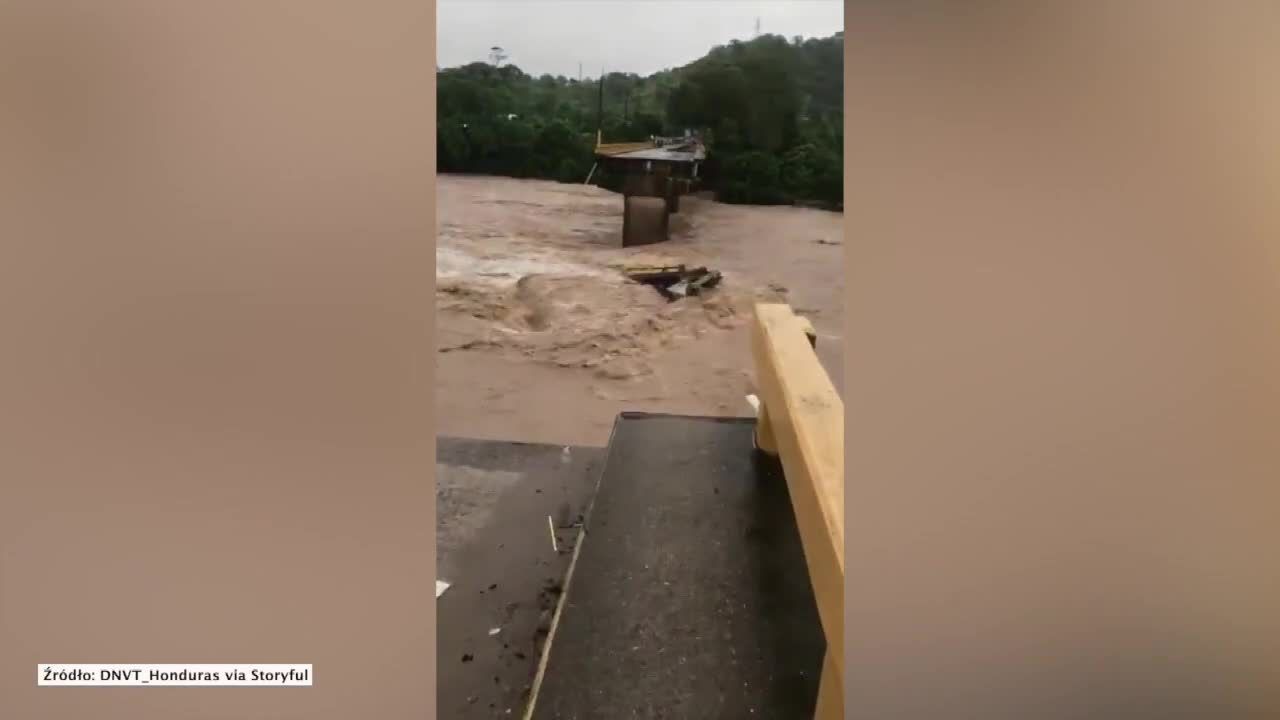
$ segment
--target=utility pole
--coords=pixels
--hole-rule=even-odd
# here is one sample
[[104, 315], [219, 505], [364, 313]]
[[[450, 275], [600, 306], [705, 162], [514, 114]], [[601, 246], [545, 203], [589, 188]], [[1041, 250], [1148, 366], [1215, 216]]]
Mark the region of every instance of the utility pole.
[[761, 22], [759, 17], [757, 17], [755, 23], [755, 37], [759, 37], [761, 33]]
[[598, 118], [597, 147], [602, 141], [603, 113], [604, 81], [604, 72], [603, 67], [599, 81], [598, 110]]
[[583, 78], [583, 65], [581, 61], [579, 63], [579, 75], [578, 79], [580, 83], [581, 82]]

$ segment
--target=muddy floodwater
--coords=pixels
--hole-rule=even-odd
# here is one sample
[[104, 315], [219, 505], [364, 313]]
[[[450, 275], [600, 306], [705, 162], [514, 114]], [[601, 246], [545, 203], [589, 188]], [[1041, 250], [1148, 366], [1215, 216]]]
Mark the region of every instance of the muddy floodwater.
[[[812, 209], [723, 205], [705, 197], [685, 197], [671, 221], [671, 241], [639, 248], [621, 248], [622, 196], [594, 187], [532, 180], [441, 175], [438, 179], [436, 412], [438, 433], [455, 436], [582, 445], [605, 445], [615, 416], [625, 410], [731, 416], [750, 415], [745, 396], [754, 391], [749, 336], [752, 303], [760, 301], [786, 302], [811, 320], [819, 335], [819, 354], [838, 389], [842, 386], [842, 214]], [[706, 266], [724, 273], [719, 286], [703, 295], [669, 302], [652, 288], [629, 281], [620, 270], [630, 264]]]

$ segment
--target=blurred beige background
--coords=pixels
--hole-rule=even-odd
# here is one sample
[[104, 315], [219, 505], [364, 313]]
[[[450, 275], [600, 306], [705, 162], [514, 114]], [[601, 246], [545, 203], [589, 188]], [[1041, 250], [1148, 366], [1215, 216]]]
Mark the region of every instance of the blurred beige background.
[[[0, 9], [0, 718], [423, 718], [434, 712], [431, 366], [432, 175], [434, 171], [433, 12], [428, 3], [123, 2], [7, 2]], [[314, 688], [36, 688], [35, 664], [44, 663], [314, 663]]]
[[850, 12], [848, 195], [848, 539], [849, 708], [857, 718], [1280, 717], [1280, 270], [1280, 164], [1279, 7], [1265, 3], [936, 3], [931, 13], [882, 7]]

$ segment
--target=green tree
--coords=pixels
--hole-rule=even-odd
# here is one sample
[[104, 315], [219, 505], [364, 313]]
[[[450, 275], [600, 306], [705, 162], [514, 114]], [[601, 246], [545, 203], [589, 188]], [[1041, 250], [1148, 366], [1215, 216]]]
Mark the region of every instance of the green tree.
[[[646, 77], [616, 71], [605, 76], [603, 130], [606, 141], [633, 141], [692, 128], [703, 132], [710, 152], [701, 175], [725, 202], [814, 202], [837, 206], [842, 202], [843, 34], [827, 38], [791, 39], [768, 35], [712, 48], [702, 59]], [[440, 171], [499, 174], [581, 182], [592, 165], [591, 151], [598, 125], [599, 81], [541, 75], [533, 78], [514, 65], [498, 67], [478, 62], [437, 72], [437, 146]], [[616, 187], [618, 179], [597, 173], [602, 185]]]

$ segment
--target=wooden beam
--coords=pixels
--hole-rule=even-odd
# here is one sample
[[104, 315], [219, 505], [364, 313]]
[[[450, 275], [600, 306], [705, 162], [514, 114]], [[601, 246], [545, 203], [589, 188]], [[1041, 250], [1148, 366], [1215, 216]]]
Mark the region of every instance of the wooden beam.
[[625, 142], [618, 143], [598, 144], [595, 149], [595, 154], [599, 156], [610, 156], [623, 153], [656, 148], [652, 142]]
[[843, 676], [844, 550], [844, 405], [817, 357], [806, 333], [806, 325], [787, 305], [761, 304], [756, 306], [752, 341], [762, 413], [767, 423], [765, 432], [776, 447], [783, 467], [826, 640], [830, 670], [824, 670], [824, 685], [838, 684]]
[[820, 678], [818, 697], [814, 716], [816, 720], [841, 720], [845, 719], [843, 696], [843, 681], [829, 651], [825, 658]]

